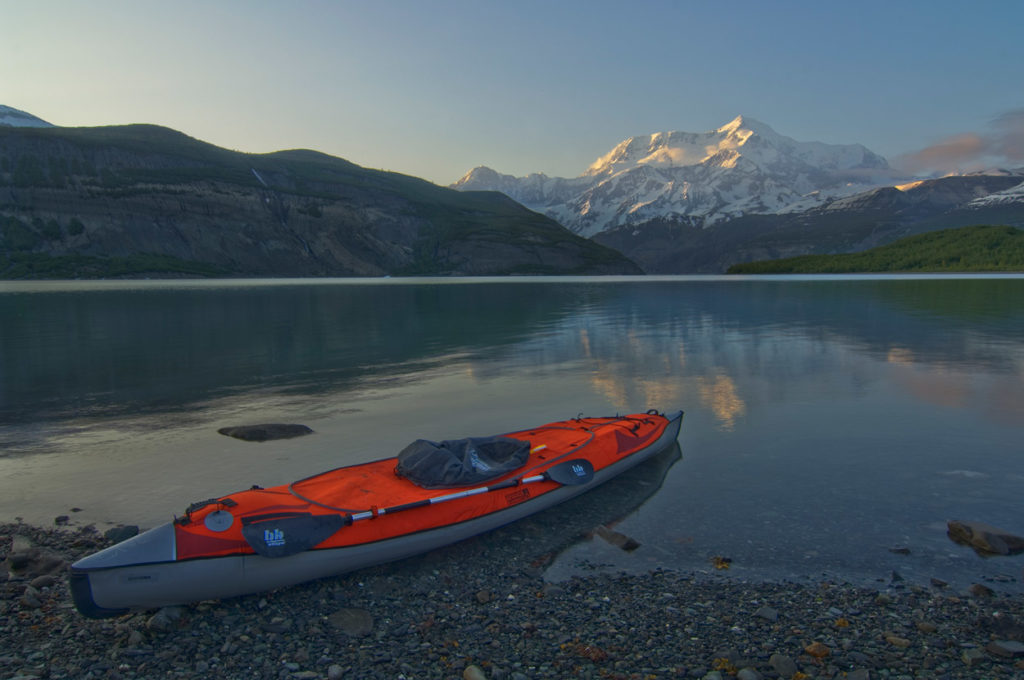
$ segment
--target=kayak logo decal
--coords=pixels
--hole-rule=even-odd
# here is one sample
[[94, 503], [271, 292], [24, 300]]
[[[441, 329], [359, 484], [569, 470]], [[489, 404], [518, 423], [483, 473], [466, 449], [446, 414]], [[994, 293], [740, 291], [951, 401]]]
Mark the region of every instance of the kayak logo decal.
[[576, 477], [582, 478], [587, 476], [587, 471], [583, 465], [576, 463], [571, 466], [571, 470]]
[[242, 536], [248, 544], [259, 556], [273, 558], [286, 557], [312, 548], [326, 539], [343, 526], [344, 518], [339, 514], [321, 515], [315, 516], [303, 513], [269, 519], [264, 519], [265, 515], [257, 517], [255, 521], [251, 518], [243, 518]]
[[270, 530], [266, 529], [263, 533], [264, 542], [269, 547], [277, 547], [285, 545], [285, 534], [279, 529]]

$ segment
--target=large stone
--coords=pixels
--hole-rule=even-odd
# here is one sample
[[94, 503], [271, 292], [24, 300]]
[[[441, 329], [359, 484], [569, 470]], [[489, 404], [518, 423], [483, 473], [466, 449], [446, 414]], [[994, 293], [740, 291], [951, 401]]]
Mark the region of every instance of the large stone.
[[372, 615], [367, 610], [352, 608], [343, 608], [331, 614], [328, 618], [331, 625], [352, 637], [359, 637], [368, 635], [373, 629], [374, 621]]
[[947, 535], [953, 542], [970, 547], [981, 556], [1014, 555], [1024, 552], [1024, 538], [1013, 534], [1002, 529], [978, 522], [951, 520], [947, 524]]
[[989, 643], [986, 647], [986, 651], [998, 656], [1009, 658], [1014, 658], [1024, 656], [1024, 643], [1018, 641], [1008, 640], [996, 640]]
[[68, 562], [64, 555], [44, 547], [31, 547], [9, 554], [6, 560], [6, 567], [13, 576], [30, 580], [42, 575], [56, 575], [63, 572]]
[[161, 609], [147, 620], [146, 625], [151, 631], [164, 632], [170, 631], [177, 627], [184, 612], [183, 607], [169, 606]]
[[221, 434], [243, 440], [260, 442], [298, 437], [313, 433], [312, 429], [304, 425], [298, 424], [261, 424], [253, 425], [226, 427], [221, 428], [217, 431]]

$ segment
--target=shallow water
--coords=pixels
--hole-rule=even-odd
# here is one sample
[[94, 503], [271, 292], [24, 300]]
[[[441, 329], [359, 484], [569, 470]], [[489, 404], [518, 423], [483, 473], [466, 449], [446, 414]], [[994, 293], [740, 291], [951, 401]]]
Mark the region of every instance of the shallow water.
[[[622, 516], [582, 509], [571, 523], [560, 514], [557, 525], [610, 523], [642, 545], [627, 553], [594, 536], [561, 553], [547, 571], [552, 580], [595, 569], [643, 571], [655, 567], [711, 570], [711, 557], [731, 557], [731, 575], [750, 578], [835, 578], [872, 584], [896, 571], [910, 582], [936, 577], [958, 586], [987, 578], [1000, 590], [1022, 590], [1022, 556], [983, 560], [945, 537], [946, 519], [978, 520], [1024, 535], [1020, 498], [1024, 473], [1024, 282], [1022, 277], [656, 277], [642, 278], [0, 283], [0, 517], [49, 525], [56, 515], [69, 514], [74, 523], [155, 525], [200, 499], [246, 487], [282, 483], [340, 465], [391, 455], [415, 438], [448, 438], [502, 432], [576, 415], [683, 408], [682, 458], [653, 472], [660, 481], [642, 505], [622, 497]], [[300, 422], [317, 431], [311, 436], [261, 445], [217, 435], [217, 427], [259, 422]]]

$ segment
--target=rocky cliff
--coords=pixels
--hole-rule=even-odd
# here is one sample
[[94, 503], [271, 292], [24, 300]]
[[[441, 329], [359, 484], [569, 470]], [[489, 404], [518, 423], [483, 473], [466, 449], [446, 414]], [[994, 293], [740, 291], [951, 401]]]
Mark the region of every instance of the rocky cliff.
[[315, 276], [562, 274], [641, 273], [637, 266], [616, 251], [574, 235], [556, 223], [496, 192], [459, 192], [404, 175], [367, 169], [311, 150], [248, 155], [223, 149], [162, 127], [135, 125], [92, 128], [0, 128], [0, 277], [146, 275]]

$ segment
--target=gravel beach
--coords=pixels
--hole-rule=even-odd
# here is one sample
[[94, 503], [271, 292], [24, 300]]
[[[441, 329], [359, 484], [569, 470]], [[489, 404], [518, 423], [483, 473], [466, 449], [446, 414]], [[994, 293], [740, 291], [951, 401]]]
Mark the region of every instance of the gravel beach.
[[596, 575], [554, 584], [543, 581], [543, 567], [553, 558], [552, 546], [530, 537], [543, 528], [541, 520], [528, 520], [526, 526], [509, 527], [420, 557], [273, 592], [97, 620], [81, 618], [71, 602], [65, 574], [66, 564], [111, 542], [91, 527], [43, 529], [22, 524], [0, 524], [0, 553], [6, 568], [0, 578], [0, 678], [293, 678], [428, 678], [532, 680], [538, 678], [691, 678], [755, 680], [759, 678], [1024, 678], [1024, 599], [976, 587], [960, 594], [938, 586], [922, 587], [895, 581], [870, 589], [835, 583], [744, 583], [731, 578], [727, 568], [698, 573], [656, 571], [642, 576]]

